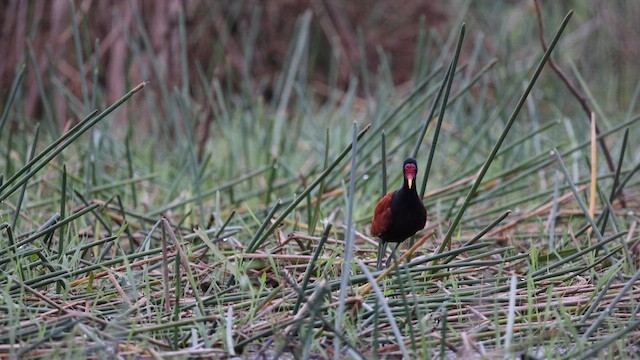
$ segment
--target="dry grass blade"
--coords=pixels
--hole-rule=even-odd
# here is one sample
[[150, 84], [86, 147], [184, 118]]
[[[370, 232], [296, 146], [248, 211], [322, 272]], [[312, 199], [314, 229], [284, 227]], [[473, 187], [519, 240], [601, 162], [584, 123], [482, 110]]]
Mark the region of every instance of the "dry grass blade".
[[[596, 201], [596, 197], [597, 189], [596, 191], [597, 181], [597, 158], [596, 135], [596, 122], [595, 113], [591, 112], [590, 131], [590, 136], [591, 142], [590, 151], [590, 164], [591, 176], [590, 187], [589, 210], [589, 214], [593, 219], [595, 216]], [[589, 235], [592, 230], [591, 227], [588, 231]]]
[[[398, 262], [394, 262], [387, 268], [376, 278], [375, 277], [375, 282], [378, 283], [385, 279], [396, 267], [396, 264], [403, 262], [406, 258], [410, 258], [416, 250], [423, 246], [426, 241], [432, 236], [434, 235], [435, 231], [433, 231], [423, 236], [405, 253], [399, 258]], [[366, 296], [370, 292], [372, 288], [372, 284], [369, 282], [359, 288], [357, 292], [361, 296]]]
[[404, 344], [404, 341], [394, 317], [388, 305], [387, 305], [385, 297], [382, 292], [377, 283], [376, 279], [374, 279], [372, 275], [362, 261], [358, 261], [358, 265], [363, 272], [367, 276], [370, 285], [377, 297], [381, 306], [387, 317], [389, 321], [398, 345], [401, 351], [402, 355], [406, 358], [409, 356], [406, 348]]

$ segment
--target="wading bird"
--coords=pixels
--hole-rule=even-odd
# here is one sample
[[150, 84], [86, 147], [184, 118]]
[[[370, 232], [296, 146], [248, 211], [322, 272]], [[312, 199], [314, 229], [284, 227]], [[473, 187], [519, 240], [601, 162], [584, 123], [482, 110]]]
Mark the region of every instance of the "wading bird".
[[[412, 236], [417, 232], [425, 227], [427, 217], [427, 213], [424, 205], [416, 190], [416, 186], [417, 164], [415, 159], [411, 158], [407, 158], [403, 164], [403, 183], [402, 187], [385, 195], [378, 203], [375, 209], [371, 227], [371, 234], [380, 239], [377, 263], [377, 269], [381, 270], [381, 260], [385, 253], [388, 242], [397, 243], [392, 253], [394, 254], [400, 243]], [[386, 262], [388, 267], [389, 261]]]

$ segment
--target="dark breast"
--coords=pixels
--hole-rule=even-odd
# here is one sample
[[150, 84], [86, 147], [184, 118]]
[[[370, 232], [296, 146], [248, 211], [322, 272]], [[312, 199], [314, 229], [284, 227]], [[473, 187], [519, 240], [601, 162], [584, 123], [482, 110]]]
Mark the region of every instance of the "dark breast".
[[393, 220], [390, 225], [380, 237], [383, 241], [390, 242], [401, 242], [412, 236], [425, 227], [427, 216], [426, 209], [417, 194], [409, 192], [396, 191], [393, 196], [391, 203]]

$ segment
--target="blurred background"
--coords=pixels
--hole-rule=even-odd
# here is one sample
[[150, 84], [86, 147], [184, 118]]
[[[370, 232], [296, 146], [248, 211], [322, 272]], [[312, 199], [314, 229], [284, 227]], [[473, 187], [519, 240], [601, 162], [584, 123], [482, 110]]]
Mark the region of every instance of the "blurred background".
[[[444, 60], [461, 21], [466, 22], [468, 31], [461, 64], [476, 56], [481, 63], [494, 56], [498, 61], [496, 69], [505, 73], [527, 69], [542, 51], [533, 1], [350, 1], [325, 0], [215, 1], [115, 1], [69, 0], [35, 1], [6, 0], [0, 3], [2, 18], [2, 35], [0, 43], [0, 93], [5, 99], [20, 65], [27, 64], [22, 95], [17, 110], [29, 120], [49, 122], [62, 129], [69, 119], [73, 121], [87, 113], [86, 104], [100, 107], [114, 102], [129, 89], [143, 81], [151, 81], [144, 99], [135, 99], [134, 103], [145, 102], [146, 111], [136, 114], [137, 127], [151, 126], [150, 117], [157, 111], [167, 114], [167, 94], [175, 88], [185, 91], [194, 99], [200, 118], [215, 117], [216, 110], [207, 102], [203, 87], [215, 84], [225, 94], [277, 102], [279, 83], [290, 64], [305, 12], [310, 14], [307, 38], [297, 77], [298, 90], [320, 101], [356, 86], [356, 97], [366, 100], [372, 98], [379, 77], [385, 79], [384, 85], [407, 89]], [[570, 26], [554, 56], [573, 80], [572, 67], [580, 72], [594, 97], [602, 100], [603, 111], [629, 110], [637, 83], [637, 60], [640, 56], [640, 4], [636, 1], [541, 1], [541, 8], [547, 41], [568, 9], [576, 11]], [[127, 121], [127, 112], [119, 112], [117, 124]], [[570, 99], [559, 107], [580, 106]]]

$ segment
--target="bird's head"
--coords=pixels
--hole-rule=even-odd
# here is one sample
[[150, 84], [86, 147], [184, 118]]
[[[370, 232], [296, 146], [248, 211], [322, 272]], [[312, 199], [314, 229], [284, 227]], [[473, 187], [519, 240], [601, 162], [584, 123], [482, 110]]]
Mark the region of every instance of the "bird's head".
[[411, 158], [407, 158], [404, 162], [403, 165], [403, 169], [404, 179], [405, 179], [407, 184], [410, 190], [414, 187], [414, 182], [416, 177], [417, 171], [417, 163], [415, 159]]

